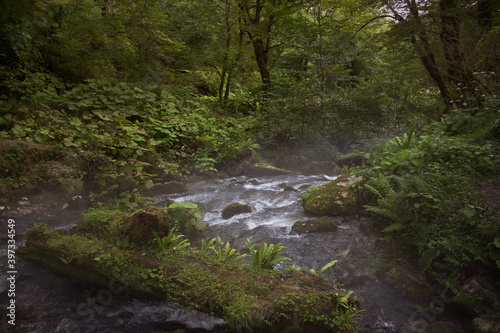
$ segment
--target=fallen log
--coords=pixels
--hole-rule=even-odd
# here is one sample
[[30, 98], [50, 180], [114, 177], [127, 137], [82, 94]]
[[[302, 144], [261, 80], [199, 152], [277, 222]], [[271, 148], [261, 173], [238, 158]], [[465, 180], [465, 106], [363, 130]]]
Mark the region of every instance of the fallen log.
[[[160, 249], [153, 244], [131, 243], [122, 238], [121, 230], [113, 231], [113, 226], [121, 226], [119, 221], [104, 218], [102, 224], [109, 224], [108, 232], [94, 235], [88, 233], [89, 228], [75, 228], [75, 232], [51, 230], [40, 224], [29, 231], [26, 245], [18, 249], [18, 253], [27, 260], [38, 263], [54, 272], [70, 276], [82, 281], [106, 287], [111, 283], [121, 283], [126, 293], [136, 296], [167, 300], [184, 307], [201, 311], [226, 320], [233, 331], [244, 331], [275, 332], [292, 327], [304, 332], [346, 332], [353, 331], [358, 312], [354, 301], [339, 288], [332, 285], [320, 277], [292, 267], [282, 270], [259, 270], [235, 260], [223, 260], [215, 255], [215, 251], [199, 250], [189, 247], [180, 250]], [[128, 218], [115, 214], [116, 219]]]

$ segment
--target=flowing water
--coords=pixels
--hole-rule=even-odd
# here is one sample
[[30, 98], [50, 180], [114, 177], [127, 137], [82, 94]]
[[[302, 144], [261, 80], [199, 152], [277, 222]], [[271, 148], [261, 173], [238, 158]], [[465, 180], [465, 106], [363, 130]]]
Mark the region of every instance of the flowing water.
[[[401, 327], [416, 315], [418, 309], [425, 309], [429, 301], [417, 301], [378, 281], [375, 277], [375, 271], [380, 260], [377, 244], [378, 236], [363, 231], [372, 221], [365, 217], [333, 218], [340, 228], [333, 233], [290, 234], [294, 222], [311, 218], [304, 215], [299, 196], [309, 187], [322, 184], [334, 178], [321, 175], [313, 176], [289, 175], [265, 178], [252, 178], [240, 177], [223, 180], [213, 180], [190, 184], [188, 192], [176, 195], [156, 197], [157, 204], [161, 205], [168, 200], [203, 203], [204, 220], [208, 226], [203, 235], [204, 240], [220, 236], [224, 242], [228, 241], [242, 253], [248, 252], [245, 243], [248, 237], [255, 246], [260, 246], [261, 242], [280, 243], [287, 248], [280, 254], [293, 258], [295, 265], [318, 270], [333, 259], [339, 261], [322, 274], [330, 280], [341, 283], [361, 299], [363, 318], [358, 325], [358, 332], [402, 332]], [[226, 332], [226, 327], [223, 321], [198, 312], [175, 308], [167, 302], [140, 300], [129, 297], [111, 284], [106, 288], [85, 285], [64, 277], [56, 276], [44, 269], [17, 259], [16, 299], [17, 309], [16, 328], [4, 326], [15, 332]], [[77, 219], [76, 213], [37, 218], [56, 228], [70, 228]], [[253, 212], [234, 216], [226, 220], [221, 217], [222, 208], [234, 202], [248, 204]], [[17, 233], [21, 232], [38, 221], [33, 219], [16, 219]], [[6, 277], [0, 276], [0, 304], [5, 310], [6, 300]], [[449, 320], [460, 321], [456, 314], [447, 311], [439, 317], [433, 316], [430, 320]], [[6, 240], [2, 235], [1, 244], [2, 256], [5, 256]], [[200, 238], [191, 240], [192, 246], [199, 246]], [[2, 260], [1, 273], [6, 274], [5, 262]]]

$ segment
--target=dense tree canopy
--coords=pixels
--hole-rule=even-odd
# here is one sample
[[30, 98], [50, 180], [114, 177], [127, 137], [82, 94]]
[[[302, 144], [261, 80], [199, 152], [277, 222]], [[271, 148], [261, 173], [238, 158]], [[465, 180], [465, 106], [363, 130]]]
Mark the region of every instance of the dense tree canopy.
[[[248, 0], [175, 1], [159, 0], [134, 1], [128, 0], [53, 0], [19, 1], [7, 0], [2, 3], [1, 29], [1, 80], [2, 108], [0, 122], [2, 129], [11, 133], [25, 124], [18, 122], [46, 108], [57, 109], [67, 107], [68, 92], [93, 80], [106, 84], [123, 83], [177, 97], [175, 101], [158, 99], [158, 103], [176, 104], [176, 110], [203, 109], [205, 115], [229, 116], [254, 121], [247, 129], [259, 144], [300, 149], [312, 143], [331, 153], [331, 143], [339, 150], [354, 149], [359, 139], [421, 125], [454, 108], [476, 106], [495, 93], [499, 63], [499, 6], [496, 1], [318, 0], [306, 1]], [[79, 118], [93, 109], [88, 106], [77, 111]]]

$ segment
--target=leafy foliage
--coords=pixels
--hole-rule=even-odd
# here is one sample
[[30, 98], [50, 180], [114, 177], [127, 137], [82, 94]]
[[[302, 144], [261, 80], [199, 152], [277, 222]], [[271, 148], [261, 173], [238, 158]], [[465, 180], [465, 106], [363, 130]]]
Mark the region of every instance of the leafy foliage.
[[226, 242], [224, 246], [220, 237], [217, 237], [214, 247], [210, 245], [214, 243], [213, 240], [209, 241], [205, 247], [202, 243], [202, 250], [204, 249], [211, 248], [215, 254], [217, 259], [222, 261], [222, 262], [226, 263], [243, 258], [245, 255], [239, 254], [237, 250], [233, 247], [231, 247], [230, 242]]
[[364, 197], [371, 203], [365, 207], [368, 211], [389, 221], [389, 225], [382, 230], [396, 236], [385, 238], [396, 244], [400, 238], [411, 239], [411, 244], [420, 257], [420, 267], [431, 272], [439, 282], [450, 288], [461, 281], [475, 265], [483, 265], [493, 258], [486, 251], [484, 244], [493, 244], [493, 237], [498, 227], [487, 205], [477, 196], [471, 196], [475, 188], [489, 180], [487, 176], [495, 174], [500, 161], [494, 149], [498, 142], [492, 141], [471, 142], [488, 136], [478, 135], [480, 129], [488, 134], [494, 120], [489, 110], [482, 110], [476, 114], [476, 118], [469, 118], [470, 128], [466, 130], [472, 135], [453, 136], [449, 134], [458, 134], [457, 130], [450, 131], [450, 124], [464, 120], [463, 115], [457, 113], [449, 116], [443, 121], [425, 129], [417, 136], [408, 134], [405, 139], [397, 138], [387, 143], [383, 149], [377, 148], [373, 150], [370, 158], [371, 166], [363, 171], [366, 180]]
[[173, 226], [170, 230], [167, 236], [161, 238], [155, 231], [154, 234], [155, 238], [154, 239], [156, 245], [159, 250], [164, 251], [170, 251], [174, 252], [190, 246], [190, 242], [186, 239], [182, 239], [184, 235], [179, 234], [177, 228]]

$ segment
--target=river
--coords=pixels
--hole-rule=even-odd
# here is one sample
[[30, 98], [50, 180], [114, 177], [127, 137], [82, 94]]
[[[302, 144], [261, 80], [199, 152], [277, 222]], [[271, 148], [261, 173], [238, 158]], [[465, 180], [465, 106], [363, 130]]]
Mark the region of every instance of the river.
[[[281, 244], [287, 248], [280, 254], [293, 258], [295, 265], [318, 270], [333, 259], [339, 261], [322, 275], [334, 283], [340, 283], [360, 298], [363, 309], [363, 319], [358, 322], [358, 332], [404, 332], [405, 325], [420, 311], [429, 307], [430, 300], [417, 300], [379, 281], [375, 276], [375, 271], [382, 260], [377, 235], [366, 231], [372, 222], [368, 217], [333, 217], [339, 226], [338, 230], [332, 233], [290, 234], [294, 221], [312, 219], [304, 214], [299, 197], [308, 187], [322, 184], [335, 178], [322, 175], [309, 176], [299, 175], [289, 175], [265, 178], [253, 178], [239, 177], [222, 180], [209, 180], [190, 184], [187, 192], [175, 195], [160, 195], [155, 198], [159, 207], [169, 200], [203, 203], [204, 220], [208, 226], [202, 237], [190, 240], [193, 246], [199, 246], [201, 239], [209, 239], [219, 236], [224, 242], [229, 241], [242, 253], [247, 251], [245, 243], [248, 237], [256, 247], [262, 242]], [[175, 308], [167, 302], [135, 299], [126, 295], [112, 285], [106, 288], [88, 285], [63, 277], [54, 275], [48, 271], [17, 258], [16, 297], [16, 328], [2, 322], [0, 329], [17, 332], [226, 332], [226, 327], [223, 321], [198, 312]], [[71, 228], [79, 216], [75, 212], [51, 215], [16, 219], [16, 226], [18, 234], [37, 222], [43, 221], [55, 228]], [[252, 212], [235, 216], [226, 220], [221, 217], [222, 208], [233, 202], [251, 205]], [[432, 315], [431, 321], [452, 321], [468, 327], [458, 314], [449, 307], [438, 316]], [[6, 260], [1, 263], [0, 301], [3, 310], [7, 304]], [[2, 256], [6, 256], [7, 240], [3, 233], [0, 242]]]

